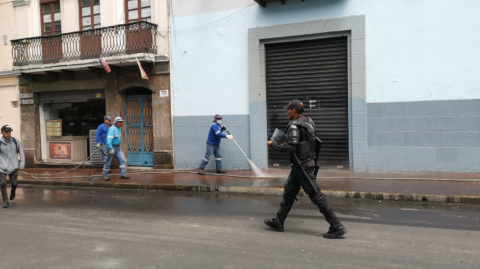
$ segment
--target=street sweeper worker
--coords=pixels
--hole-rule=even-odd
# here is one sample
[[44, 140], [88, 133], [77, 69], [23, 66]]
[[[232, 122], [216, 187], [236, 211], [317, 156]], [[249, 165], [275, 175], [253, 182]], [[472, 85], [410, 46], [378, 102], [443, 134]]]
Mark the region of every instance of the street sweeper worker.
[[233, 139], [235, 138], [231, 135], [227, 135], [222, 132], [226, 130], [226, 126], [221, 126], [222, 120], [222, 116], [218, 114], [214, 115], [214, 120], [210, 126], [209, 133], [206, 145], [206, 153], [200, 164], [199, 168], [197, 170], [199, 174], [203, 175], [205, 174], [204, 170], [208, 163], [212, 154], [215, 156], [216, 170], [217, 173], [223, 174], [226, 172], [222, 170], [220, 147], [220, 143], [222, 138]]
[[[287, 110], [289, 121], [286, 133], [280, 131], [276, 130], [272, 139], [277, 141], [268, 141], [267, 146], [277, 152], [289, 153], [292, 166], [290, 174], [285, 184], [282, 202], [275, 218], [271, 219], [267, 219], [263, 222], [269, 227], [280, 232], [284, 232], [284, 223], [287, 216], [292, 207], [297, 195], [302, 187], [314, 204], [324, 216], [326, 221], [330, 224], [329, 231], [322, 236], [329, 239], [334, 239], [342, 237], [347, 231], [335, 214], [326, 197], [321, 191], [316, 181], [316, 177], [318, 170], [318, 158], [320, 150], [321, 142], [316, 136], [315, 129], [315, 125], [312, 119], [304, 116], [304, 105], [300, 100], [294, 99], [288, 105], [283, 108]], [[280, 139], [275, 135], [278, 131], [282, 134]]]
[[108, 181], [110, 180], [109, 174], [111, 167], [111, 163], [115, 155], [119, 164], [121, 179], [128, 179], [131, 177], [126, 175], [126, 164], [125, 160], [124, 155], [121, 148], [121, 138], [122, 136], [121, 129], [123, 125], [123, 119], [120, 117], [116, 117], [113, 125], [109, 128], [107, 138], [108, 155], [103, 169], [103, 180]]
[[[108, 148], [106, 147], [107, 143], [107, 137], [109, 129], [111, 126], [111, 117], [107, 115], [105, 116], [104, 117], [104, 123], [98, 126], [96, 133], [96, 147], [97, 149], [101, 148], [101, 151], [102, 157], [104, 161], [105, 162], [108, 156]], [[102, 148], [101, 147], [101, 146], [106, 146]]]

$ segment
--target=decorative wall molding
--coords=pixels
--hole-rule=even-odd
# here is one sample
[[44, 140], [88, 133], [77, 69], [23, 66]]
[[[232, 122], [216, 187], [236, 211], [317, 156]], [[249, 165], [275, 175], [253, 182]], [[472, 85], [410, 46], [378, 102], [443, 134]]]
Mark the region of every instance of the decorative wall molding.
[[13, 6], [16, 7], [25, 5], [29, 5], [31, 1], [32, 0], [16, 0], [12, 1]]

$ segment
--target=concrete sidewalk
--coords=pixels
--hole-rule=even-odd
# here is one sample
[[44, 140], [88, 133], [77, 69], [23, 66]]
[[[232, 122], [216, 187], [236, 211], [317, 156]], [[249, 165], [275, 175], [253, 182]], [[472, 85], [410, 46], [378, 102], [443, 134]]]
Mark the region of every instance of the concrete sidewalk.
[[[79, 169], [65, 174], [53, 176], [47, 175], [62, 172], [68, 169], [25, 169], [19, 175], [19, 184], [62, 186], [91, 187], [183, 191], [282, 195], [283, 191], [283, 186], [290, 170], [274, 169], [264, 170], [265, 178], [259, 178], [251, 171], [227, 171], [226, 175], [209, 174], [202, 176], [197, 174], [193, 171], [167, 170], [128, 169], [128, 174], [132, 176], [130, 180], [121, 180], [117, 170], [112, 171], [111, 180], [107, 182], [101, 179], [101, 169]], [[480, 204], [480, 178], [479, 174], [443, 173], [391, 173], [369, 172], [356, 172], [341, 170], [320, 170], [317, 182], [322, 190], [328, 197], [343, 198], [404, 201], [442, 202], [453, 203], [467, 203]], [[23, 172], [36, 174], [35, 178]], [[305, 195], [302, 191], [299, 195]]]

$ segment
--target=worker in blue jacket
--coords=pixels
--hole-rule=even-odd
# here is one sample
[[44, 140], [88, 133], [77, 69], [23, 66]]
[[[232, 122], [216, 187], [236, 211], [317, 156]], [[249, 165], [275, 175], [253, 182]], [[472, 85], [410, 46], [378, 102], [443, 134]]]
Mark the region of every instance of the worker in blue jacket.
[[125, 160], [124, 155], [120, 147], [122, 134], [121, 129], [123, 125], [123, 119], [120, 117], [116, 117], [113, 125], [109, 128], [107, 138], [108, 156], [104, 165], [103, 172], [103, 180], [107, 181], [111, 180], [108, 175], [110, 171], [111, 167], [111, 163], [114, 156], [117, 158], [119, 164], [121, 179], [128, 179], [131, 177], [126, 175], [126, 164]]
[[211, 124], [207, 141], [207, 148], [206, 153], [200, 164], [199, 168], [197, 170], [199, 174], [203, 175], [205, 174], [204, 170], [208, 163], [212, 154], [214, 154], [215, 158], [216, 168], [216, 172], [222, 174], [226, 173], [220, 168], [222, 168], [220, 151], [220, 143], [222, 138], [233, 139], [235, 138], [231, 135], [226, 135], [221, 132], [226, 131], [226, 127], [221, 125], [222, 120], [222, 116], [216, 113], [213, 123]]
[[106, 146], [100, 149], [104, 161], [105, 163], [108, 155], [108, 148], [106, 147], [107, 143], [107, 139], [108, 131], [111, 126], [111, 117], [107, 115], [104, 118], [104, 123], [98, 126], [96, 134], [96, 147], [97, 149], [103, 146]]

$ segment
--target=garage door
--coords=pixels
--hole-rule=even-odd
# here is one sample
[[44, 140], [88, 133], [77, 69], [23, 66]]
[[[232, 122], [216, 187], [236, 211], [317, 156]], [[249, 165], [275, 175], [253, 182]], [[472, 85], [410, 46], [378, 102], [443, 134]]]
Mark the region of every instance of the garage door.
[[[266, 59], [267, 111], [267, 130], [269, 139], [276, 127], [285, 131], [288, 121], [286, 112], [283, 108], [291, 99], [300, 99], [305, 105], [305, 115], [312, 118], [316, 124], [316, 134], [324, 142], [320, 156], [320, 161], [323, 166], [341, 166], [348, 168], [349, 161], [348, 132], [348, 70], [347, 37], [332, 38], [284, 43], [269, 44], [265, 45]], [[288, 156], [269, 151], [268, 159], [270, 167], [289, 167]]]

